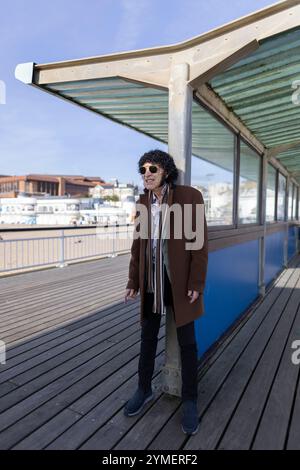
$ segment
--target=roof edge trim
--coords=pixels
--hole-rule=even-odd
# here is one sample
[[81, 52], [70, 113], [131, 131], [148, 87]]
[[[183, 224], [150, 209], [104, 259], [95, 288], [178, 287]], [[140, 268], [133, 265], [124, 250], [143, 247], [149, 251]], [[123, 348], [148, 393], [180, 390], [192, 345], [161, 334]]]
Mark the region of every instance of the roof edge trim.
[[22, 63], [17, 65], [15, 69], [15, 78], [20, 81], [26, 84], [32, 84], [33, 82], [33, 75], [35, 63], [33, 62], [30, 62], [26, 63]]

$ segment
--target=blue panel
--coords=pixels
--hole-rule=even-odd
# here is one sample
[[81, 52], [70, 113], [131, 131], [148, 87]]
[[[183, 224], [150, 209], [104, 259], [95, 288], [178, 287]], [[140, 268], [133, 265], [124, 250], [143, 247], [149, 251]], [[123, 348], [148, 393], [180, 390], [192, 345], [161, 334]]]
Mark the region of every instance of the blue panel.
[[254, 301], [258, 294], [259, 252], [259, 243], [257, 239], [249, 242], [240, 244], [210, 253], [209, 259], [206, 285], [204, 293], [205, 314], [195, 321], [195, 325], [199, 356], [201, 356], [248, 307], [250, 303]]
[[284, 263], [284, 240], [285, 232], [283, 231], [267, 235], [265, 245], [265, 277], [264, 281], [267, 286], [275, 277], [282, 268]]
[[293, 226], [291, 227], [289, 227], [288, 234], [288, 259], [290, 259], [296, 252], [296, 233], [297, 227]]

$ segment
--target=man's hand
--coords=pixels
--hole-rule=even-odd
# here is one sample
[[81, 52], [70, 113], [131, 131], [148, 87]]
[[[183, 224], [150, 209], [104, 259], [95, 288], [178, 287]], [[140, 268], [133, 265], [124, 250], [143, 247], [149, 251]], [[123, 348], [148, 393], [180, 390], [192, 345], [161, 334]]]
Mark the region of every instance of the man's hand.
[[190, 303], [192, 303], [199, 297], [199, 293], [200, 292], [196, 291], [189, 290], [187, 295], [188, 295], [189, 298], [190, 296]]
[[134, 300], [136, 298], [137, 292], [136, 290], [132, 289], [126, 289], [125, 294], [125, 301], [124, 299], [125, 303], [126, 303], [128, 299]]

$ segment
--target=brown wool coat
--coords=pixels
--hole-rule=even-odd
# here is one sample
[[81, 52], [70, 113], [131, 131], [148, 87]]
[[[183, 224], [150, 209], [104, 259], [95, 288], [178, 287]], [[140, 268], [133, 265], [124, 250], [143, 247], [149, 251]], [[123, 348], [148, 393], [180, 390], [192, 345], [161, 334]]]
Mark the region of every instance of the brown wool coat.
[[[201, 249], [195, 250], [187, 250], [185, 244], [187, 240], [183, 237], [179, 239], [174, 238], [174, 221], [172, 217], [170, 219], [170, 238], [163, 243], [167, 243], [167, 250], [168, 258], [167, 263], [172, 289], [176, 327], [182, 326], [196, 319], [204, 313], [203, 292], [204, 291], [208, 259], [208, 242], [206, 218], [204, 216], [204, 243]], [[140, 290], [141, 303], [140, 318], [141, 322], [144, 315], [145, 279], [146, 257], [146, 248], [147, 240], [142, 238], [137, 238], [133, 240], [131, 251], [131, 258], [129, 266], [129, 278], [126, 288], [131, 289]], [[195, 204], [204, 203], [201, 192], [190, 186], [177, 185], [169, 190], [168, 206], [178, 203], [184, 211], [183, 204], [193, 204], [193, 229], [195, 229]], [[199, 298], [191, 304], [187, 295], [188, 290], [195, 290], [200, 292]], [[144, 205], [148, 210], [148, 192], [141, 194], [138, 203]], [[138, 224], [134, 230], [139, 230]], [[137, 212], [136, 217], [140, 214]]]

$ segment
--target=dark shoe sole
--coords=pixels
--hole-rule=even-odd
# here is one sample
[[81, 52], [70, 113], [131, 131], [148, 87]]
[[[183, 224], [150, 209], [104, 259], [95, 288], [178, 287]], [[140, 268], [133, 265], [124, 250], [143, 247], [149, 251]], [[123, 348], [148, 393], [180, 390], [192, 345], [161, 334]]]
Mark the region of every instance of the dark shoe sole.
[[145, 399], [145, 400], [139, 409], [134, 412], [128, 412], [125, 408], [124, 411], [124, 415], [128, 417], [134, 416], [140, 413], [145, 405], [153, 399], [154, 397], [153, 392], [149, 397]]
[[183, 433], [190, 435], [194, 435], [198, 432], [199, 428], [199, 424], [198, 424], [196, 429], [194, 431], [190, 432], [191, 431], [186, 431], [183, 427], [182, 425], [182, 428]]

